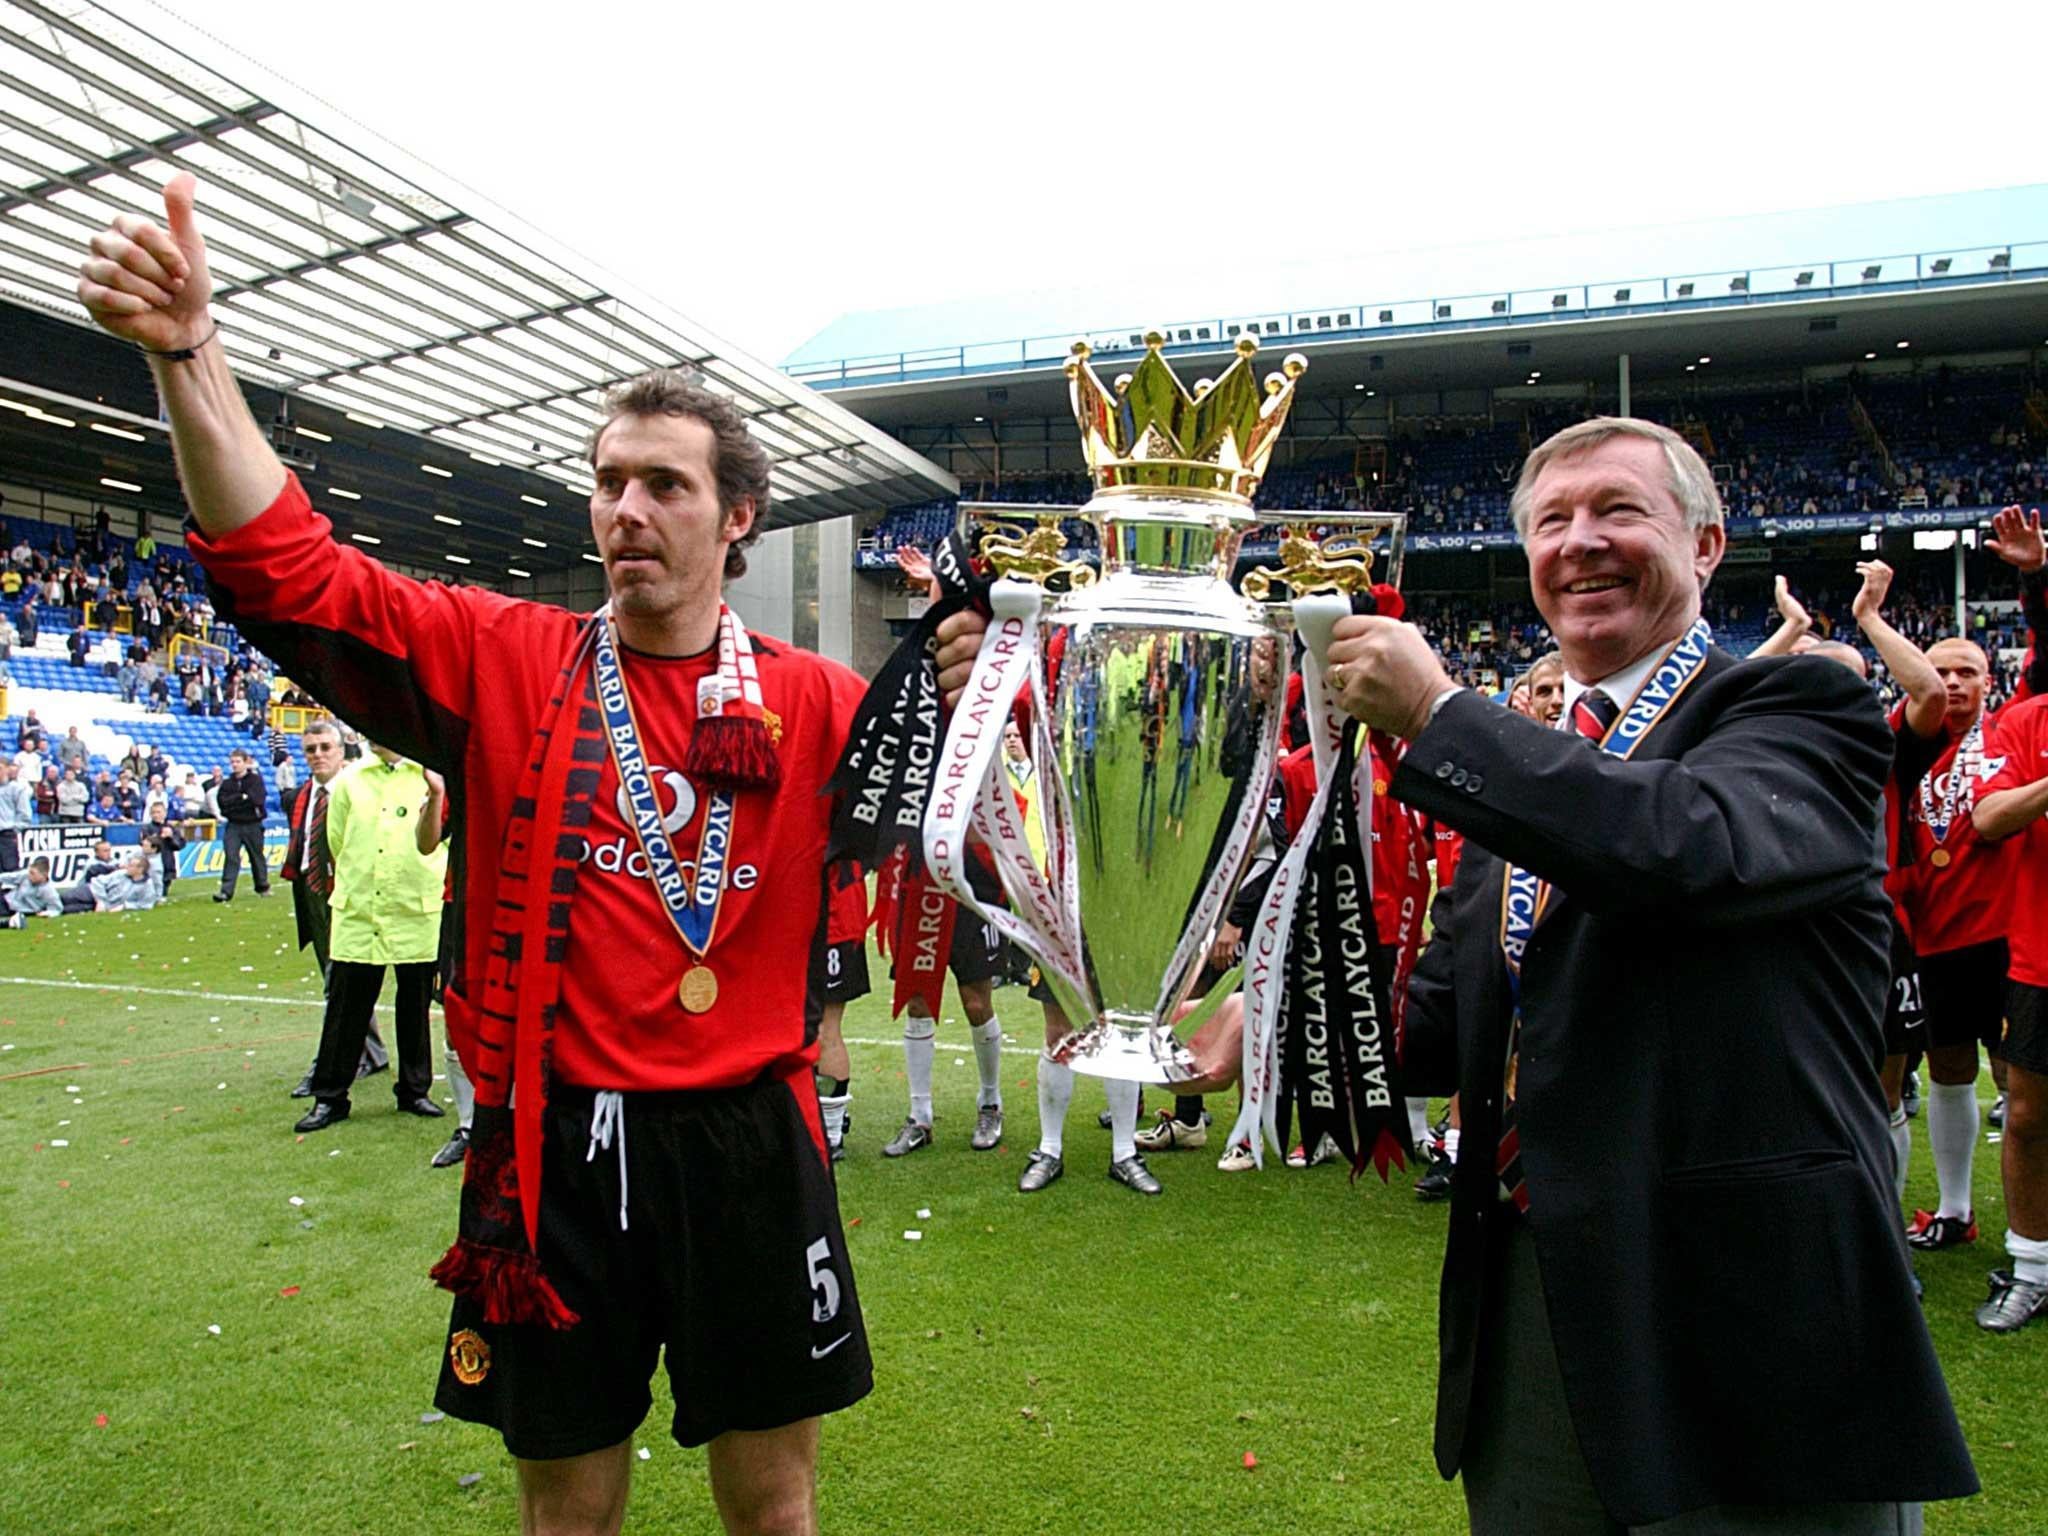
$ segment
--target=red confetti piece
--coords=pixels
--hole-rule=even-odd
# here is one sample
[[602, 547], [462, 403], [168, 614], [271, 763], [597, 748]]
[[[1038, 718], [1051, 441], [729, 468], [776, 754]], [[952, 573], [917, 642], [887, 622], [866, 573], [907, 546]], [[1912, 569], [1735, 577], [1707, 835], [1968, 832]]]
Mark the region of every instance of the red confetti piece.
[[67, 1189], [72, 1186], [70, 1180], [58, 1180], [58, 1187], [61, 1189]]
[[861, 1218], [857, 1217], [850, 1220], [848, 1224], [849, 1227], [858, 1227], [861, 1223]]
[[1250, 1470], [1256, 1469], [1259, 1464], [1258, 1460], [1252, 1452], [1246, 1451], [1243, 1455], [1243, 1465], [1245, 1469]]
[[122, 1137], [119, 1141], [119, 1145], [130, 1145], [132, 1138], [126, 1137]]
[[287, 1298], [294, 1297], [300, 1294], [300, 1287], [297, 1285], [290, 1285], [280, 1289], [279, 1296]]
[[98, 1428], [103, 1428], [108, 1426], [109, 1422], [108, 1415], [102, 1412], [95, 1415], [94, 1422], [94, 1426]]

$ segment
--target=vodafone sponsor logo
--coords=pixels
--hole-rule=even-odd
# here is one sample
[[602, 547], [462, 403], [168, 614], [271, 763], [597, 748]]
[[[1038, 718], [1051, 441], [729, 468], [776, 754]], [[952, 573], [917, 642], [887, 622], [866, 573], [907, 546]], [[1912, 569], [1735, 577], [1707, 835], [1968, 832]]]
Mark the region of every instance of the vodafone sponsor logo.
[[[646, 770], [662, 813], [662, 829], [677, 845], [678, 871], [685, 886], [695, 883], [696, 860], [683, 856], [682, 835], [696, 820], [703, 801], [694, 785], [679, 771], [655, 765]], [[645, 880], [652, 876], [649, 861], [633, 835], [628, 831], [604, 841], [586, 843], [581, 862], [603, 874]], [[759, 884], [760, 872], [752, 863], [732, 866], [728, 882], [731, 889], [747, 892]], [[622, 784], [615, 799], [620, 819], [631, 826], [632, 812]]]

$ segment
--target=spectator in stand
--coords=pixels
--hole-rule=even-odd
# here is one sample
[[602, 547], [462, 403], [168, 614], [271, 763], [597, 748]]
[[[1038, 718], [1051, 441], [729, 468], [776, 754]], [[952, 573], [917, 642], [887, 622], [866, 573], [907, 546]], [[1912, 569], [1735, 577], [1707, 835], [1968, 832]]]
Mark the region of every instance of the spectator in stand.
[[58, 821], [66, 823], [83, 823], [91, 797], [89, 789], [76, 769], [62, 768], [56, 794]]
[[17, 626], [21, 647], [31, 650], [37, 646], [39, 635], [39, 613], [36, 593], [32, 586], [23, 600], [17, 616]]
[[40, 751], [46, 735], [45, 729], [40, 721], [36, 710], [32, 706], [26, 710], [17, 732], [16, 746], [17, 750], [32, 749]]
[[[161, 714], [169, 712], [171, 696], [169, 682], [160, 672], [148, 683], [148, 708], [151, 713]], [[149, 663], [148, 666], [153, 667], [155, 663]]]
[[67, 641], [70, 665], [75, 668], [83, 668], [86, 664], [86, 660], [91, 643], [90, 634], [83, 622], [73, 628]]
[[168, 814], [170, 797], [162, 776], [152, 774], [143, 793], [139, 820], [148, 823], [156, 822]]
[[119, 614], [118, 605], [111, 591], [103, 588], [93, 605], [93, 622], [96, 628], [111, 632], [115, 629]]
[[31, 862], [27, 874], [18, 882], [0, 891], [0, 903], [5, 909], [4, 927], [21, 929], [28, 918], [39, 916], [53, 919], [62, 915], [63, 907], [60, 893], [51, 881], [49, 860], [45, 857], [37, 857]]
[[124, 653], [116, 673], [117, 686], [124, 702], [132, 704], [136, 702], [139, 688], [139, 678], [138, 667], [131, 654]]
[[130, 819], [124, 815], [114, 791], [108, 788], [102, 791], [89, 808], [87, 819], [95, 824], [104, 825], [116, 824]]
[[90, 889], [95, 905], [93, 910], [100, 912], [149, 910], [160, 903], [164, 896], [162, 885], [148, 854], [139, 848], [125, 855], [120, 867], [93, 880]]
[[68, 728], [65, 736], [57, 743], [56, 758], [61, 767], [74, 770], [82, 776], [89, 770], [89, 750], [79, 735], [78, 727], [74, 725]]
[[143, 777], [148, 780], [156, 780], [168, 785], [171, 768], [169, 760], [160, 747], [152, 746], [148, 753]]
[[35, 817], [33, 794], [28, 785], [21, 780], [17, 769], [11, 761], [0, 759], [0, 874], [10, 874], [20, 870], [19, 835], [21, 831], [33, 825]]
[[131, 747], [119, 762], [119, 771], [123, 774], [131, 777], [139, 783], [145, 781], [149, 775], [148, 758], [141, 743], [131, 740]]
[[[40, 775], [34, 782], [34, 798], [38, 820], [54, 823], [58, 818], [58, 789], [60, 782], [60, 771], [55, 764], [48, 764], [41, 767]], [[38, 756], [34, 761], [41, 762]]]
[[140, 820], [142, 811], [142, 795], [133, 775], [124, 769], [115, 786], [114, 798], [124, 820]]
[[270, 895], [270, 877], [263, 837], [267, 790], [264, 781], [248, 751], [238, 748], [231, 754], [229, 774], [222, 779], [216, 791], [216, 801], [222, 821], [220, 832], [225, 848], [221, 888], [213, 895], [216, 902], [232, 901], [244, 853], [248, 855], [257, 896]]

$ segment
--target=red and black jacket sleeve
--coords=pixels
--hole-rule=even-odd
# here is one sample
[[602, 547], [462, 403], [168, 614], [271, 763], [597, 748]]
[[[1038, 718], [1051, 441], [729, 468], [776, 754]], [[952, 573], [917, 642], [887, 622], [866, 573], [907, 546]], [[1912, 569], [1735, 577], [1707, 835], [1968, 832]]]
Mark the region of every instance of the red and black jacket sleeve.
[[336, 543], [329, 520], [315, 513], [296, 477], [289, 477], [275, 503], [256, 519], [214, 540], [189, 531], [187, 545], [206, 571], [216, 610], [322, 703], [372, 738], [445, 775], [460, 774], [478, 698], [507, 699], [492, 688], [537, 648], [555, 656], [526, 615], [552, 615], [566, 634], [575, 622], [569, 613], [471, 588], [458, 588], [400, 577], [351, 546]]

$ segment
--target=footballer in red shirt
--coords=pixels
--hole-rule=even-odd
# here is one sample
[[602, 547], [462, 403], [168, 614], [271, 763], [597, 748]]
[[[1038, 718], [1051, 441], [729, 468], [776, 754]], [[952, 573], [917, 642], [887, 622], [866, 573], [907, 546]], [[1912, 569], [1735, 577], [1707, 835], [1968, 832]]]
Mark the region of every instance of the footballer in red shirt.
[[[766, 513], [769, 462], [731, 401], [662, 372], [615, 393], [592, 449], [591, 527], [614, 599], [605, 617], [402, 578], [334, 538], [253, 420], [219, 343], [191, 176], [166, 185], [164, 226], [124, 212], [92, 240], [77, 292], [98, 325], [146, 352], [175, 443], [180, 478], [218, 607], [338, 715], [445, 775], [463, 816], [456, 847], [467, 923], [444, 1001], [450, 1030], [478, 1091], [458, 1242], [434, 1273], [457, 1293], [436, 1401], [448, 1412], [497, 1426], [518, 1462], [523, 1529], [618, 1529], [656, 1359], [667, 1349], [680, 1443], [707, 1443], [712, 1494], [727, 1525], [815, 1531], [818, 1417], [867, 1393], [872, 1374], [812, 1081], [820, 1000], [809, 985], [829, 928], [823, 864], [830, 778], [861, 684], [846, 668], [772, 641], [753, 642], [721, 596]], [[951, 694], [965, 682], [983, 623], [963, 613], [940, 628], [940, 685]]]
[[1980, 792], [1972, 815], [1981, 838], [2006, 838], [2019, 849], [2010, 901], [2012, 915], [2006, 1033], [1998, 1048], [2007, 1068], [2007, 1109], [2001, 1148], [2001, 1168], [2008, 1223], [2006, 1243], [2013, 1267], [1992, 1275], [1990, 1295], [1976, 1313], [1979, 1325], [1991, 1331], [2011, 1331], [2048, 1315], [2048, 819], [2048, 698], [2034, 697], [2007, 707], [2000, 722], [2001, 766]]

